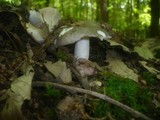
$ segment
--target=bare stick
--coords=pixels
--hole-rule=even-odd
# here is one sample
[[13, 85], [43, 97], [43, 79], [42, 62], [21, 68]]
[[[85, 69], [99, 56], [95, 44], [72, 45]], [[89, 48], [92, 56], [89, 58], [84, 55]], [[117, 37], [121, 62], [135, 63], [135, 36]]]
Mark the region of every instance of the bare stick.
[[77, 93], [77, 92], [80, 93], [87, 94], [101, 99], [108, 102], [113, 104], [132, 114], [133, 116], [137, 118], [141, 118], [145, 120], [154, 120], [141, 113], [133, 109], [128, 106], [117, 101], [105, 95], [92, 91], [80, 88], [69, 86], [56, 83], [49, 82], [45, 82], [37, 81], [35, 82], [33, 82], [33, 86], [38, 86], [51, 85], [55, 87], [55, 88], [62, 89], [66, 90], [70, 92]]

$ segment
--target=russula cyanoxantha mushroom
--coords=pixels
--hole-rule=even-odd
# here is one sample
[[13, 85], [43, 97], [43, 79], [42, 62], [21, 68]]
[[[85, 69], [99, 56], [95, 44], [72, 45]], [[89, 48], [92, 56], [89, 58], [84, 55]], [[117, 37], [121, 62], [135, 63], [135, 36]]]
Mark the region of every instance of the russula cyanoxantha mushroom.
[[43, 8], [39, 10], [43, 17], [45, 22], [46, 22], [47, 25], [49, 29], [49, 32], [53, 32], [53, 30], [54, 30], [56, 26], [58, 26], [59, 21], [60, 23], [61, 17], [59, 11], [57, 9], [50, 7], [45, 7], [47, 8]]
[[43, 43], [48, 35], [49, 33], [53, 32], [53, 31], [58, 24], [61, 19], [60, 15], [57, 9], [50, 7], [45, 7], [47, 8], [43, 8], [37, 11], [35, 10], [30, 10], [29, 22], [31, 22], [27, 24], [27, 32], [33, 37], [35, 41], [39, 43]]
[[82, 22], [79, 26], [71, 27], [66, 27], [60, 32], [59, 37], [56, 44], [58, 45], [56, 46], [62, 46], [70, 44], [75, 43], [74, 57], [78, 59], [80, 58], [89, 59], [90, 42], [89, 38], [91, 37], [95, 37], [100, 39], [101, 40], [111, 38], [111, 37], [105, 29], [101, 28], [100, 24], [95, 22], [91, 22], [93, 21], [89, 22]]
[[41, 44], [44, 42], [48, 34], [47, 34], [42, 30], [36, 27], [29, 23], [25, 26], [27, 27], [27, 32], [32, 36], [35, 41]]

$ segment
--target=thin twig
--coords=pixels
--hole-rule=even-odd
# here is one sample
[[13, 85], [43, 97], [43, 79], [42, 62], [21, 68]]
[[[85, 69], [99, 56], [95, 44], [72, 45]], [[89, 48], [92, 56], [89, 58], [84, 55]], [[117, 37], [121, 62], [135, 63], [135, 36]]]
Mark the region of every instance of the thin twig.
[[92, 91], [80, 88], [69, 86], [56, 83], [49, 82], [45, 82], [37, 81], [35, 82], [33, 82], [33, 86], [38, 86], [51, 85], [55, 87], [55, 88], [62, 89], [66, 90], [70, 92], [72, 91], [74, 93], [78, 93], [76, 92], [80, 93], [87, 94], [101, 99], [108, 102], [113, 104], [132, 114], [133, 116], [137, 118], [141, 118], [145, 120], [154, 120], [141, 113], [133, 109], [128, 106], [117, 101], [105, 95]]

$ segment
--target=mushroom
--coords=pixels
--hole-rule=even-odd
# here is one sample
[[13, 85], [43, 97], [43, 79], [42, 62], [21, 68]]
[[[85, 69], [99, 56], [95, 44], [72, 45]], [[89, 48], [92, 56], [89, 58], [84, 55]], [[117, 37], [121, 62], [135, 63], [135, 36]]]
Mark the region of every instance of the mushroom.
[[45, 21], [49, 29], [49, 32], [54, 32], [52, 31], [56, 28], [54, 27], [57, 27], [61, 19], [61, 17], [57, 9], [50, 7], [45, 7], [47, 8], [43, 8], [39, 10], [43, 17], [44, 17], [44, 21]]
[[45, 23], [45, 22], [41, 13], [39, 12], [41, 11], [31, 10], [29, 11], [30, 15], [29, 18], [29, 22], [33, 25], [38, 28], [41, 28], [42, 24]]
[[27, 31], [33, 38], [37, 43], [42, 44], [45, 40], [47, 36], [47, 34], [42, 30], [36, 27], [29, 23], [25, 26], [27, 27]]
[[91, 37], [95, 37], [100, 39], [101, 41], [105, 39], [111, 38], [111, 37], [105, 29], [101, 28], [100, 24], [96, 22], [90, 21], [86, 21], [88, 22], [81, 22], [77, 25], [79, 26], [71, 27], [67, 27], [65, 26], [61, 31], [59, 35], [59, 37], [56, 44], [58, 45], [56, 46], [62, 46], [75, 43], [74, 56], [76, 59], [83, 58], [88, 60], [89, 58], [90, 42], [89, 38]]
[[35, 41], [39, 43], [43, 43], [48, 35], [52, 32], [53, 32], [55, 28], [58, 24], [61, 19], [60, 15], [57, 9], [50, 7], [45, 7], [47, 8], [43, 8], [37, 11], [35, 10], [30, 10], [29, 23], [25, 26], [27, 26], [27, 32], [32, 36]]

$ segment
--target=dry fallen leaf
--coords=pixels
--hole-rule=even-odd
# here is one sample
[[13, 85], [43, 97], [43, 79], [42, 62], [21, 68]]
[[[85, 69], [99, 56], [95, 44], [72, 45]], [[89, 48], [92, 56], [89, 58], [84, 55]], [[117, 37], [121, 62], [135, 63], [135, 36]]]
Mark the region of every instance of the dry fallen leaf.
[[14, 117], [14, 120], [24, 120], [24, 118], [21, 111], [21, 107], [24, 101], [23, 97], [13, 92], [9, 89], [7, 92], [7, 94], [9, 98], [7, 99], [2, 111], [0, 115], [0, 119], [3, 120], [12, 120]]
[[[24, 101], [24, 100], [28, 99], [29, 100], [31, 96], [31, 87], [32, 79], [34, 75], [33, 69], [32, 66], [28, 66], [28, 67], [25, 74], [17, 78], [15, 78], [11, 84], [11, 88], [4, 94], [5, 96], [8, 95], [8, 97], [4, 106], [3, 110], [1, 114], [2, 119], [4, 119], [4, 118], [8, 120], [8, 119], [12, 119], [14, 116], [15, 120], [21, 119], [22, 120], [23, 120], [23, 117], [21, 112], [21, 108]], [[2, 95], [1, 97], [3, 97]]]
[[155, 68], [151, 66], [148, 66], [146, 61], [139, 61], [140, 64], [151, 73], [156, 75], [158, 80], [159, 78], [160, 80], [160, 71]]
[[127, 67], [127, 66], [122, 60], [121, 56], [119, 54], [112, 50], [113, 51], [109, 50], [108, 49], [107, 54], [106, 58], [107, 58], [106, 62], [107, 62], [110, 64], [106, 67], [108, 68], [113, 72], [125, 78], [129, 78], [137, 82], [138, 82], [138, 74], [135, 73], [132, 69]]
[[14, 93], [18, 94], [23, 97], [24, 100], [27, 99], [29, 100], [31, 96], [31, 87], [32, 79], [34, 74], [32, 66], [28, 66], [26, 73], [22, 76], [19, 76], [21, 77], [15, 79], [11, 85], [11, 89]]
[[106, 41], [109, 42], [110, 46], [114, 47], [118, 46], [122, 46], [120, 47], [125, 51], [130, 53], [132, 51], [128, 50], [130, 49], [125, 46], [116, 42], [112, 40], [107, 39]]
[[153, 102], [156, 108], [160, 108], [160, 93], [156, 93], [158, 94], [154, 94], [154, 97], [152, 102]]
[[64, 112], [71, 109], [71, 107], [74, 103], [75, 99], [74, 101], [74, 98], [67, 96], [68, 97], [64, 97], [66, 98], [62, 100], [58, 103], [57, 108], [59, 110]]
[[160, 73], [160, 71], [152, 67], [153, 66], [148, 66], [146, 61], [139, 61], [140, 64], [150, 72], [154, 74], [156, 74]]
[[135, 51], [142, 57], [148, 60], [151, 59], [155, 58], [154, 57], [153, 53], [152, 52], [149, 48], [145, 47], [141, 47], [143, 46], [139, 47], [138, 46], [134, 48], [134, 52]]
[[152, 39], [148, 39], [144, 42], [143, 43], [139, 48], [139, 46], [135, 46], [134, 51], [135, 51], [142, 57], [146, 59], [152, 59], [156, 57], [154, 57], [156, 53], [157, 48], [158, 49], [160, 49], [160, 44], [159, 39], [151, 38]]
[[158, 100], [154, 99], [152, 102], [154, 103], [156, 108], [160, 108], [160, 102]]
[[66, 66], [66, 63], [61, 61], [60, 59], [58, 62], [54, 63], [47, 61], [49, 62], [45, 63], [44, 64], [49, 71], [56, 77], [60, 79], [63, 83], [70, 83], [72, 80], [71, 73], [70, 68], [69, 70]]

